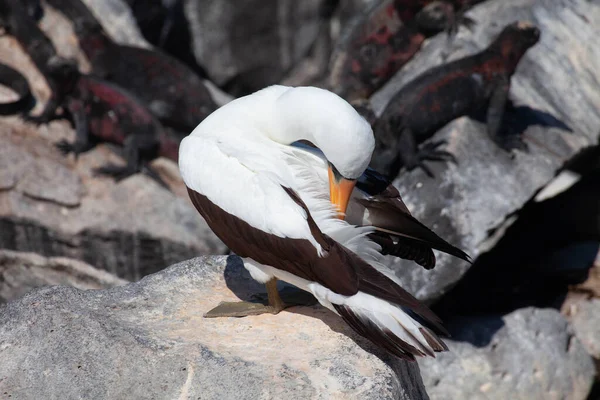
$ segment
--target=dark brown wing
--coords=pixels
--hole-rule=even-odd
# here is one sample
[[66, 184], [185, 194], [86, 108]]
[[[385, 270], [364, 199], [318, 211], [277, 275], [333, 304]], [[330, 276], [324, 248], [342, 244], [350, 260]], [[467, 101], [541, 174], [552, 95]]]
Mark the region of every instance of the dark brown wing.
[[403, 202], [397, 189], [385, 178], [372, 169], [367, 169], [356, 185], [359, 189], [368, 194], [371, 198], [359, 200], [360, 204], [369, 211], [369, 223], [377, 230], [370, 237], [382, 247], [382, 253], [406, 259], [413, 260], [427, 269], [434, 268], [436, 260], [432, 249], [436, 249], [467, 261], [471, 262], [470, 257], [463, 251], [445, 241], [411, 215], [407, 207]]
[[436, 249], [467, 261], [471, 262], [470, 257], [463, 251], [445, 241], [410, 214], [404, 211], [397, 201], [393, 198], [388, 198], [380, 196], [375, 196], [370, 200], [362, 200], [361, 204], [369, 210], [369, 219], [379, 235], [373, 235], [376, 242], [378, 237], [390, 238], [399, 244], [387, 248], [389, 253], [400, 257], [412, 259], [427, 269], [433, 268], [435, 264], [435, 258], [431, 249]]
[[[349, 258], [346, 250], [334, 241], [321, 234], [307, 209], [308, 221], [314, 236], [329, 255], [320, 258], [315, 248], [308, 240], [300, 239], [283, 238], [260, 230], [251, 226], [236, 216], [228, 213], [212, 202], [205, 196], [193, 190], [188, 188], [191, 201], [213, 231], [233, 252], [242, 257], [249, 257], [260, 263], [274, 267], [291, 273], [306, 280], [317, 282], [339, 294], [350, 296], [356, 294], [359, 289], [359, 282], [357, 274], [356, 260]], [[294, 193], [292, 197], [296, 202], [301, 201]]]

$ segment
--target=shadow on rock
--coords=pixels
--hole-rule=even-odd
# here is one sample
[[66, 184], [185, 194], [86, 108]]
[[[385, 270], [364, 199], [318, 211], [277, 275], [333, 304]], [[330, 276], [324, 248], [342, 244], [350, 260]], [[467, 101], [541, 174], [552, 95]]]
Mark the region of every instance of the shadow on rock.
[[[481, 255], [459, 283], [442, 298], [435, 309], [440, 315], [465, 314], [488, 312], [509, 312], [518, 308], [530, 306], [559, 308], [570, 285], [581, 283], [586, 280], [600, 247], [600, 168], [593, 167], [599, 158], [589, 157], [590, 151], [585, 151], [581, 161], [594, 168], [581, 176], [571, 171], [585, 172], [586, 167], [582, 164], [569, 166], [569, 175], [562, 174], [515, 215], [519, 218], [507, 228], [501, 238], [491, 250]], [[561, 176], [571, 176], [570, 180], [562, 180]]]
[[505, 326], [502, 315], [489, 315], [478, 317], [466, 317], [458, 316], [445, 321], [445, 325], [450, 333], [452, 341], [459, 342], [467, 342], [479, 348], [487, 347], [492, 341], [496, 333]]
[[[334, 332], [345, 335], [354, 341], [359, 347], [375, 356], [395, 370], [401, 368], [410, 370], [415, 377], [420, 381], [419, 369], [417, 363], [407, 362], [397, 359], [375, 345], [355, 332], [337, 315], [318, 304], [317, 300], [309, 293], [295, 287], [282, 281], [278, 281], [279, 289], [284, 293], [288, 290], [295, 295], [299, 292], [305, 295], [308, 305], [291, 307], [283, 311], [318, 319], [327, 325]], [[238, 298], [245, 301], [260, 302], [266, 303], [267, 302], [257, 300], [256, 295], [263, 293], [265, 289], [264, 285], [259, 283], [252, 279], [249, 273], [244, 267], [241, 258], [237, 256], [228, 256], [224, 274], [224, 279], [227, 286]]]
[[[253, 279], [248, 271], [244, 266], [241, 258], [237, 256], [228, 256], [224, 274], [224, 279], [227, 286], [240, 300], [265, 304], [267, 304], [266, 290], [265, 285], [258, 282]], [[278, 287], [280, 294], [284, 302], [288, 299], [287, 304], [299, 304], [307, 306], [311, 306], [317, 304], [317, 300], [309, 293], [283, 281], [279, 280]]]
[[[547, 128], [557, 128], [569, 132], [573, 132], [572, 128], [560, 119], [550, 113], [527, 106], [516, 106], [511, 103], [505, 109], [500, 132], [505, 135], [519, 135], [524, 133], [529, 127], [536, 126]], [[479, 122], [486, 123], [486, 113], [477, 113], [471, 116]]]

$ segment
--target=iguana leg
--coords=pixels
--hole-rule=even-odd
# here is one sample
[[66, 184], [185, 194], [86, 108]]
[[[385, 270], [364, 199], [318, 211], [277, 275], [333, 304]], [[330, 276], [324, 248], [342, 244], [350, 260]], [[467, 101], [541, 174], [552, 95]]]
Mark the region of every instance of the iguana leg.
[[107, 164], [98, 168], [94, 169], [95, 174], [112, 176], [117, 182], [126, 178], [136, 173], [140, 170], [140, 151], [136, 135], [130, 135], [124, 139], [124, 156], [127, 162], [127, 166], [120, 166], [113, 164]]
[[510, 151], [516, 149], [524, 151], [529, 150], [526, 144], [522, 139], [520, 134], [501, 134], [500, 130], [506, 107], [508, 104], [508, 96], [510, 88], [510, 79], [507, 75], [497, 79], [492, 90], [487, 112], [486, 118], [488, 134], [496, 144], [506, 151]]
[[64, 139], [54, 144], [64, 156], [70, 153], [74, 153], [76, 160], [79, 154], [88, 150], [93, 146], [90, 141], [89, 132], [88, 118], [85, 113], [84, 106], [82, 101], [76, 100], [69, 103], [69, 109], [76, 132], [76, 137], [75, 142], [71, 143]]
[[266, 282], [267, 293], [268, 297], [268, 304], [257, 303], [240, 301], [241, 302], [221, 302], [218, 306], [207, 312], [204, 316], [205, 318], [226, 317], [242, 317], [254, 315], [259, 315], [267, 313], [276, 314], [290, 306], [285, 304], [281, 298], [277, 289], [277, 280], [274, 278]]
[[141, 171], [156, 182], [161, 186], [170, 191], [169, 187], [155, 170], [147, 164], [144, 164], [141, 169]]
[[403, 164], [408, 170], [412, 170], [418, 167], [422, 169], [428, 176], [433, 178], [434, 175], [430, 168], [426, 165], [425, 161], [451, 161], [456, 163], [456, 159], [453, 154], [447, 151], [438, 149], [438, 147], [446, 144], [446, 141], [431, 141], [424, 144], [419, 150], [413, 133], [409, 128], [404, 128], [400, 136], [398, 151]]
[[471, 5], [467, 1], [462, 7], [454, 12], [452, 18], [448, 20], [448, 23], [445, 30], [446, 30], [449, 39], [453, 39], [458, 32], [461, 25], [466, 27], [468, 30], [472, 31], [476, 23], [472, 18], [465, 16], [466, 12]]
[[[376, 124], [386, 124], [382, 127], [376, 126], [374, 130], [376, 132], [375, 139], [375, 148], [371, 160], [370, 167], [389, 179], [395, 178], [401, 166], [399, 162], [399, 151], [402, 147], [398, 142], [400, 141], [399, 126], [401, 126], [401, 119], [397, 117], [392, 117], [388, 122], [385, 117], [376, 122]], [[405, 151], [411, 151], [409, 149]]]
[[448, 21], [444, 30], [446, 33], [446, 44], [441, 57], [443, 61], [446, 61], [450, 55], [453, 42], [458, 32], [461, 25], [465, 26], [469, 31], [473, 32], [473, 28], [476, 23], [472, 18], [463, 15], [464, 11], [464, 6], [462, 10], [456, 11]]

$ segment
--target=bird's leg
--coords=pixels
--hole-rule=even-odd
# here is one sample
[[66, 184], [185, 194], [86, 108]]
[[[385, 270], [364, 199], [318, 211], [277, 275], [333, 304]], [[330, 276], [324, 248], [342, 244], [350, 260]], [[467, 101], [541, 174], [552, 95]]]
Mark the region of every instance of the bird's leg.
[[266, 286], [269, 306], [272, 310], [273, 315], [278, 313], [287, 307], [281, 297], [277, 288], [277, 278], [273, 278], [266, 282]]
[[239, 302], [222, 302], [215, 308], [207, 312], [204, 316], [205, 318], [226, 317], [242, 317], [254, 315], [259, 315], [267, 313], [276, 314], [289, 306], [284, 303], [279, 294], [277, 287], [277, 278], [273, 278], [266, 282], [268, 300], [268, 304], [241, 301]]

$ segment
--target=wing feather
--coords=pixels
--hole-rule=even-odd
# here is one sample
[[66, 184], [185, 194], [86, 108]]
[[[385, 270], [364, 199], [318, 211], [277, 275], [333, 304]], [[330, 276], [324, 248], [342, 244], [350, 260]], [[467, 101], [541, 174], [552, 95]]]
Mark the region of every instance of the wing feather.
[[362, 192], [363, 196], [356, 196], [352, 199], [366, 210], [367, 219], [352, 222], [373, 226], [376, 231], [370, 237], [382, 247], [383, 254], [389, 254], [401, 258], [413, 260], [427, 269], [432, 269], [435, 265], [436, 260], [432, 248], [470, 262], [470, 257], [463, 251], [445, 241], [431, 230], [412, 216], [402, 199], [397, 189], [384, 177], [369, 167], [357, 182], [357, 188]]

